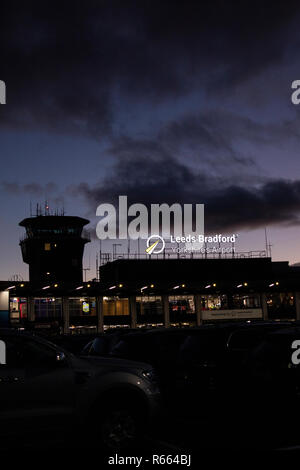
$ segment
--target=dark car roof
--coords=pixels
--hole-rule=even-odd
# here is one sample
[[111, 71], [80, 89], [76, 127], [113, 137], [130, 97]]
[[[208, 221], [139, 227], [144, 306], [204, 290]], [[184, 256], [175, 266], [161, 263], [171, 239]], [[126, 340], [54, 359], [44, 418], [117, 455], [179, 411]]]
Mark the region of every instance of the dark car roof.
[[34, 333], [19, 329], [7, 328], [0, 328], [0, 336], [9, 336], [14, 335], [12, 336], [20, 335], [30, 337], [38, 337], [38, 336], [34, 334]]
[[137, 328], [123, 328], [117, 327], [119, 328], [110, 328], [106, 330], [103, 334], [109, 335], [112, 334], [125, 334], [142, 331], [145, 331], [145, 329]]
[[273, 333], [274, 334], [288, 335], [289, 334], [299, 334], [300, 332], [300, 326], [296, 325], [298, 326], [290, 326], [279, 330]]
[[285, 328], [290, 326], [290, 322], [261, 321], [259, 322], [228, 322], [220, 324], [207, 324], [195, 327], [185, 327], [163, 328], [156, 328], [148, 330], [140, 329], [129, 331], [121, 335], [120, 341], [134, 341], [139, 339], [142, 333], [144, 337], [159, 336], [187, 336], [185, 337], [192, 336], [197, 337], [197, 335], [201, 336], [206, 334], [224, 338], [225, 337], [229, 338], [230, 335], [238, 331], [248, 330], [254, 330], [274, 328]]
[[0, 334], [6, 335], [8, 334], [12, 334], [17, 332], [20, 331], [15, 329], [9, 328], [0, 328]]
[[282, 339], [288, 339], [286, 340], [293, 339], [299, 339], [300, 341], [300, 327], [296, 326], [298, 327], [290, 327], [276, 330], [269, 333], [266, 338], [268, 340], [280, 341]]
[[[52, 348], [57, 349], [57, 345], [53, 342], [50, 339], [50, 341], [46, 338], [40, 336], [31, 332], [26, 331], [17, 329], [0, 328], [0, 340], [2, 336], [3, 337], [16, 336], [35, 339], [34, 340], [52, 347]], [[59, 346], [59, 350], [65, 351], [67, 350], [63, 347]]]

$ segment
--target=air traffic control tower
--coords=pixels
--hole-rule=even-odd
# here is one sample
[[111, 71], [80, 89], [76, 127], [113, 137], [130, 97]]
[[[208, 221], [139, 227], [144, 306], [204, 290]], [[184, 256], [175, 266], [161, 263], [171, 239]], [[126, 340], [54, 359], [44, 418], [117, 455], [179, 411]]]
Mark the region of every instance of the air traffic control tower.
[[35, 217], [26, 218], [19, 223], [20, 226], [25, 227], [26, 233], [20, 242], [23, 257], [23, 261], [29, 265], [29, 280], [32, 282], [49, 282], [53, 283], [61, 281], [82, 282], [83, 277], [82, 270], [82, 261], [85, 244], [90, 241], [88, 234], [84, 232], [83, 227], [89, 223], [89, 220], [75, 216], [68, 216], [55, 214], [51, 216], [47, 210], [43, 215], [40, 210]]

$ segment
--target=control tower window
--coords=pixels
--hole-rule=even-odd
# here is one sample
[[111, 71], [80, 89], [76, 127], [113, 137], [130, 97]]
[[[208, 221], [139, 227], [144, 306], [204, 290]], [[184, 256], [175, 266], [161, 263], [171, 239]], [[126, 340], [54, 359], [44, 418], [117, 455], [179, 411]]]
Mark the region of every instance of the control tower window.
[[50, 251], [51, 249], [51, 244], [49, 243], [45, 243], [44, 246], [44, 250], [46, 251]]

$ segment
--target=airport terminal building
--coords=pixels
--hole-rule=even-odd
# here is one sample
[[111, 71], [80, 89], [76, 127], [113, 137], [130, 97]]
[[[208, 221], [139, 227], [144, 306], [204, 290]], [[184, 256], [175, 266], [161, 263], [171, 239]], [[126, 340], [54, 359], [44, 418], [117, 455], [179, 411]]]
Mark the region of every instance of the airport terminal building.
[[84, 226], [90, 221], [77, 217], [47, 214], [25, 219], [19, 224], [27, 230], [20, 242], [24, 262], [29, 264], [29, 281], [0, 281], [0, 325], [12, 325], [30, 328], [52, 328], [54, 324], [63, 333], [97, 330], [102, 332], [104, 328], [115, 326], [143, 326], [158, 325], [167, 327], [179, 325], [199, 325], [205, 322], [218, 322], [226, 320], [281, 319], [300, 320], [300, 267], [289, 266], [288, 262], [274, 262], [268, 257], [251, 253], [244, 257], [223, 258], [187, 257], [146, 256], [142, 259], [138, 256], [109, 260], [100, 267], [99, 279], [83, 283], [82, 268], [82, 258], [85, 244], [89, 242], [88, 234], [84, 230]]

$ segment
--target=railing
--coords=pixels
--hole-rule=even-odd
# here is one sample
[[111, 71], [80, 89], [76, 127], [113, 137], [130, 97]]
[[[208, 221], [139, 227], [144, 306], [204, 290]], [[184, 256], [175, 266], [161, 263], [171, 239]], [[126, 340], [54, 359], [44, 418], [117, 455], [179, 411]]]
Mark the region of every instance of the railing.
[[168, 260], [169, 259], [231, 259], [254, 258], [264, 258], [268, 256], [265, 250], [253, 250], [251, 251], [247, 251], [224, 253], [209, 253], [189, 252], [181, 253], [171, 252], [165, 251], [159, 254], [155, 254], [149, 255], [145, 253], [122, 253], [100, 252], [100, 267], [106, 264], [109, 262], [121, 259], [133, 260], [142, 259], [160, 260], [164, 259]]

